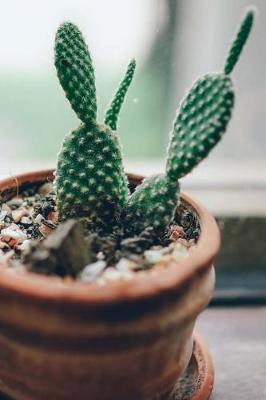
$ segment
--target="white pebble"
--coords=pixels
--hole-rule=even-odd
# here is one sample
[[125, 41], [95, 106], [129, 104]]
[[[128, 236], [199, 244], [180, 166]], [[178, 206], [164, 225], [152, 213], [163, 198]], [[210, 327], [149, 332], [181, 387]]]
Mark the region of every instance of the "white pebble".
[[16, 229], [6, 228], [1, 230], [1, 236], [4, 238], [10, 238], [14, 239], [19, 243], [20, 243], [27, 239], [27, 235], [22, 231], [20, 229]]
[[34, 220], [38, 225], [42, 225], [41, 224], [44, 219], [44, 217], [40, 214], [38, 214]]
[[116, 280], [121, 278], [121, 272], [116, 269], [112, 267], [108, 268], [107, 268], [103, 275], [104, 278], [108, 280]]
[[121, 279], [131, 279], [134, 275], [134, 273], [130, 271], [123, 271], [125, 272], [120, 271], [113, 267], [108, 267], [104, 273], [103, 272], [102, 278], [106, 279], [104, 280], [115, 281]]
[[20, 221], [22, 224], [29, 225], [31, 224], [31, 219], [28, 217], [24, 216], [20, 219], [22, 220]]
[[24, 240], [20, 246], [20, 250], [24, 251], [29, 249], [31, 241], [29, 240]]
[[0, 221], [3, 221], [7, 215], [8, 214], [7, 211], [3, 210], [0, 212]]
[[11, 215], [11, 209], [7, 204], [3, 204], [2, 207], [2, 211], [6, 211], [7, 213], [7, 215]]
[[188, 248], [180, 243], [177, 243], [174, 248], [172, 255], [172, 258], [177, 262], [179, 262], [186, 258], [189, 254]]
[[97, 262], [89, 264], [86, 266], [84, 268], [81, 272], [80, 274], [80, 278], [82, 281], [86, 281], [90, 282], [94, 280], [100, 275], [105, 268], [106, 266], [106, 262], [102, 260], [97, 261]]
[[136, 266], [136, 263], [132, 261], [125, 258], [121, 258], [117, 264], [116, 265], [116, 269], [122, 272], [126, 272], [134, 270]]
[[98, 260], [104, 260], [105, 257], [103, 252], [101, 250], [98, 254], [97, 252], [97, 256], [96, 256]]
[[144, 252], [144, 256], [147, 262], [151, 264], [154, 264], [159, 262], [163, 260], [163, 259], [165, 252], [160, 249], [161, 250], [155, 249], [149, 249], [151, 250], [147, 250]]

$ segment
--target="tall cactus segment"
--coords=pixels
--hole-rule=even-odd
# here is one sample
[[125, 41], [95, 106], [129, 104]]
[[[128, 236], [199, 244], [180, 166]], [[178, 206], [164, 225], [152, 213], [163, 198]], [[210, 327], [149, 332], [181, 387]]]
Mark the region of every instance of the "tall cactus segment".
[[128, 195], [126, 179], [122, 163], [121, 151], [117, 134], [109, 126], [96, 122], [96, 96], [94, 74], [90, 55], [81, 33], [76, 26], [68, 22], [60, 26], [56, 35], [55, 48], [55, 64], [60, 82], [73, 109], [82, 122], [80, 126], [65, 137], [59, 154], [55, 180], [57, 195], [57, 206], [60, 220], [72, 217], [87, 217], [92, 220], [93, 224], [103, 226], [111, 224], [119, 211], [125, 204]]
[[246, 13], [241, 23], [235, 38], [232, 44], [227, 57], [226, 60], [224, 68], [224, 72], [227, 76], [229, 74], [233, 71], [235, 64], [236, 64], [244, 46], [248, 38], [253, 25], [254, 19], [254, 11], [253, 9], [249, 9]]
[[205, 157], [220, 139], [226, 128], [227, 124], [230, 119], [234, 101], [234, 95], [230, 78], [222, 74], [209, 74], [197, 80], [181, 104], [174, 126], [168, 152], [168, 156], [166, 168], [166, 175], [151, 179], [147, 179], [138, 187], [129, 200], [127, 205], [126, 220], [130, 226], [134, 227], [135, 231], [140, 232], [148, 226], [156, 226], [162, 229], [166, 228], [173, 219], [177, 205], [179, 190], [179, 186], [178, 179], [186, 174]]
[[230, 119], [234, 101], [234, 94], [231, 81], [229, 77], [223, 74], [208, 74], [198, 79], [192, 87], [182, 103], [176, 118], [168, 151], [168, 156], [166, 169], [169, 179], [176, 181], [188, 173], [203, 159], [204, 159], [221, 138], [226, 129], [228, 122]]
[[112, 130], [116, 130], [117, 128], [117, 122], [118, 116], [126, 94], [129, 87], [131, 83], [133, 78], [136, 65], [136, 62], [133, 58], [129, 64], [125, 75], [123, 79], [120, 84], [120, 85], [110, 106], [106, 113], [105, 124], [110, 126]]
[[81, 121], [85, 124], [89, 125], [96, 121], [97, 105], [94, 71], [89, 51], [81, 33], [76, 25], [70, 22], [64, 22], [59, 28], [56, 34], [55, 43], [55, 64], [59, 80], [72, 107]]

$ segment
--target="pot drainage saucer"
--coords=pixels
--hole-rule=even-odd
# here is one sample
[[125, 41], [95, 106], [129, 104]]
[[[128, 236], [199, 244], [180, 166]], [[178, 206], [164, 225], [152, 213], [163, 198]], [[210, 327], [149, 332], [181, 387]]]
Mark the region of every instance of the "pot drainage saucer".
[[214, 372], [213, 363], [210, 355], [206, 346], [202, 340], [198, 335], [194, 335], [194, 344], [192, 356], [188, 366], [184, 373], [178, 380], [173, 391], [168, 400], [208, 400], [212, 391], [213, 387], [214, 379]]
[[[167, 400], [208, 400], [212, 391], [214, 379], [214, 372], [212, 360], [206, 346], [200, 337], [196, 334], [194, 337], [193, 353], [188, 366], [183, 375], [178, 380], [170, 396]], [[1, 393], [1, 384], [0, 386], [0, 400], [12, 400], [12, 398]]]

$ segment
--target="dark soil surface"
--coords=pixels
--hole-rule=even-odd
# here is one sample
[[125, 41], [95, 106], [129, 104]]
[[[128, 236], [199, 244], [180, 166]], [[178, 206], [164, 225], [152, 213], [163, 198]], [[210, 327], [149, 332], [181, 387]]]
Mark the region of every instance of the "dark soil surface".
[[[92, 263], [87, 266], [82, 266], [77, 278], [90, 281], [100, 277], [107, 271], [115, 276], [120, 277], [115, 272], [117, 266], [128, 272], [143, 270], [152, 267], [154, 263], [161, 261], [179, 248], [177, 258], [179, 260], [179, 253], [196, 245], [200, 232], [200, 226], [197, 218], [185, 203], [180, 204], [173, 224], [164, 232], [155, 231], [151, 228], [145, 229], [140, 235], [132, 237], [124, 237], [123, 233], [117, 226], [112, 233], [107, 236], [100, 232], [90, 232], [83, 230], [90, 247]], [[19, 194], [6, 201], [2, 202], [0, 214], [0, 261], [6, 261], [17, 268], [29, 253], [32, 241], [42, 241], [57, 228], [56, 196], [51, 183], [46, 183], [40, 186], [32, 185], [28, 187]], [[52, 274], [47, 269], [46, 274]]]

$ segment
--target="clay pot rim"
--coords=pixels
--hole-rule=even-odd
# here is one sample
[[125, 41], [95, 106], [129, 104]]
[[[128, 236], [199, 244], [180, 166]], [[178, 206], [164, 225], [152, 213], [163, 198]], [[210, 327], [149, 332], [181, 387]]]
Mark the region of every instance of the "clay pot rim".
[[[88, 303], [98, 305], [109, 303], [116, 303], [124, 301], [132, 301], [141, 300], [180, 290], [186, 285], [199, 273], [208, 270], [220, 248], [220, 235], [218, 227], [213, 217], [199, 202], [194, 200], [188, 195], [182, 192], [182, 198], [197, 213], [200, 223], [201, 229], [201, 233], [196, 247], [188, 258], [178, 263], [172, 261], [168, 263], [167, 268], [162, 269], [158, 268], [148, 271], [138, 272], [132, 279], [110, 282], [103, 286], [96, 283], [75, 282], [69, 282], [57, 277], [50, 277], [29, 272], [25, 274], [20, 274], [7, 267], [4, 265], [0, 266], [0, 291], [8, 291], [20, 296], [26, 297], [32, 300], [41, 300], [59, 303]], [[26, 173], [2, 180], [0, 180], [0, 193], [10, 188], [15, 188], [26, 182], [53, 181], [53, 169], [32, 172]], [[131, 174], [128, 174], [129, 180], [137, 182], [143, 179], [143, 177]]]

